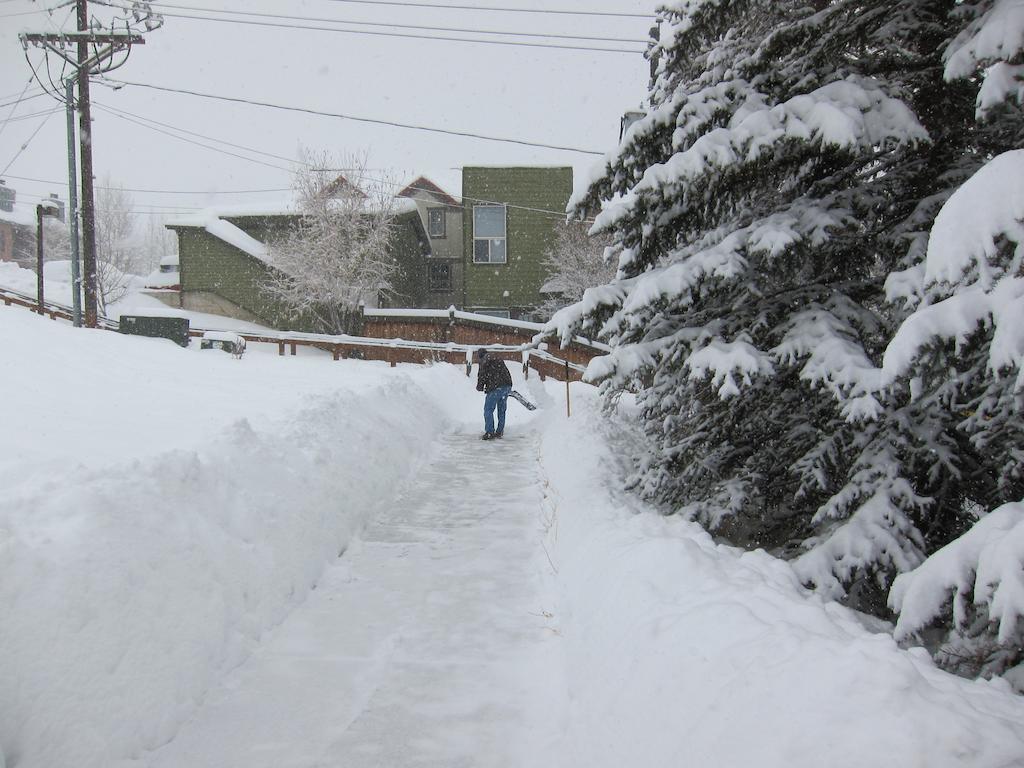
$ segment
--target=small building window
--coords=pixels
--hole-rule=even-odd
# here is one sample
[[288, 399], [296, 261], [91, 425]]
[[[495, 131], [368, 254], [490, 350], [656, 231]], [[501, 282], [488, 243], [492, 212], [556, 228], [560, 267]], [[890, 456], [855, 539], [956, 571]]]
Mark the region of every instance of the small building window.
[[436, 261], [428, 263], [427, 267], [428, 271], [428, 287], [430, 291], [450, 291], [452, 287], [451, 272], [451, 264], [446, 261]]
[[444, 208], [431, 208], [427, 210], [428, 226], [428, 234], [430, 238], [446, 238], [446, 217]]
[[502, 205], [477, 205], [473, 210], [474, 239], [473, 248], [473, 263], [506, 263], [506, 207]]

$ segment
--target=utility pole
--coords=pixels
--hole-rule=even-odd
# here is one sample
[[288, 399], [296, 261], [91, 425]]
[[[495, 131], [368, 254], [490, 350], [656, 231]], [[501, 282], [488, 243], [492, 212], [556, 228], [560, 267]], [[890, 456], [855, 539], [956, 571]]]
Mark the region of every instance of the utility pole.
[[[97, 326], [97, 277], [93, 172], [90, 95], [90, 68], [88, 64], [88, 43], [83, 38], [77, 41], [77, 65], [80, 156], [81, 162], [81, 201], [82, 265], [84, 276], [84, 317], [86, 327], [93, 328]], [[77, 28], [80, 35], [88, 32], [87, 0], [77, 0]]]
[[[76, 72], [70, 76], [66, 92], [53, 94], [61, 101], [71, 101], [70, 79], [77, 80], [78, 92], [77, 105], [79, 116], [79, 148], [81, 175], [80, 205], [82, 244], [82, 280], [84, 291], [84, 322], [87, 327], [96, 327], [98, 318], [97, 283], [97, 266], [90, 91], [90, 76], [108, 72], [124, 64], [132, 45], [145, 44], [143, 36], [132, 31], [132, 27], [142, 24], [147, 31], [159, 27], [163, 20], [151, 11], [147, 2], [135, 2], [129, 18], [121, 20], [125, 31], [114, 31], [113, 24], [109, 32], [95, 32], [90, 29], [87, 0], [73, 0], [77, 13], [77, 32], [23, 33], [18, 36], [26, 50], [29, 44], [41, 47], [46, 51], [48, 72], [50, 53], [59, 57], [63, 65], [70, 64]], [[40, 85], [49, 91], [47, 81], [37, 75]], [[124, 54], [120, 62], [115, 62], [115, 57]], [[73, 157], [69, 157], [69, 168], [73, 166]]]
[[80, 270], [79, 237], [79, 214], [77, 188], [77, 167], [75, 150], [74, 99], [74, 78], [70, 77], [65, 80], [65, 94], [67, 129], [69, 176], [69, 221], [73, 299], [72, 306], [73, 325], [79, 328], [82, 324], [82, 282]]

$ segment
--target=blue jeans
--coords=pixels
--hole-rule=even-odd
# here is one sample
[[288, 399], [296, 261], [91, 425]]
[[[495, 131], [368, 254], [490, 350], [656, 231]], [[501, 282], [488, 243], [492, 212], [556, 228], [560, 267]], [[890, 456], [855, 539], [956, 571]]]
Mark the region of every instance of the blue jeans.
[[[505, 424], [507, 400], [512, 388], [509, 385], [504, 387], [500, 387], [486, 394], [484, 406], [484, 412], [485, 432], [490, 433], [503, 432]], [[497, 408], [497, 431], [494, 427], [494, 412]]]

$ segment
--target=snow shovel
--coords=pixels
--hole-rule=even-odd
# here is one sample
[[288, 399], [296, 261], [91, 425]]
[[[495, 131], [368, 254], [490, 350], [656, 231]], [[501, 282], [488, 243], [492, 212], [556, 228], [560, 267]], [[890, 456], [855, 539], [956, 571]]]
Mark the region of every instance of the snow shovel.
[[536, 410], [537, 406], [528, 400], [521, 394], [514, 390], [509, 392], [509, 396], [515, 399], [530, 411]]

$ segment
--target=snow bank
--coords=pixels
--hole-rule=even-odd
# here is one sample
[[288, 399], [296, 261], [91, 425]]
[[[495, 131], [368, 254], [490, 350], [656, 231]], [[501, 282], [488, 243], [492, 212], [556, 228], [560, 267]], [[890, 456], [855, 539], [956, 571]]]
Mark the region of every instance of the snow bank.
[[698, 525], [656, 515], [628, 496], [614, 492], [613, 448], [600, 446], [597, 407], [575, 396], [572, 420], [559, 422], [546, 433], [543, 445], [551, 525], [548, 545], [561, 589], [561, 605], [555, 609], [566, 648], [568, 699], [566, 754], [553, 759], [551, 765], [624, 766], [702, 766], [857, 767], [871, 765], [969, 766], [973, 768], [1019, 765], [1024, 743], [1024, 702], [1010, 693], [1006, 682], [967, 681], [937, 670], [923, 650], [902, 651], [887, 633], [872, 634], [850, 611], [805, 592], [788, 564], [757, 551], [747, 553], [717, 545]]
[[[44, 263], [44, 298], [48, 301], [70, 305], [72, 301], [70, 262], [57, 260]], [[0, 286], [35, 297], [37, 293], [37, 276], [34, 270], [23, 268], [13, 262], [0, 262]]]
[[[397, 493], [448, 422], [443, 397], [467, 386], [453, 367], [391, 369], [363, 363], [373, 378], [356, 373], [355, 365], [253, 358], [238, 362], [224, 355], [181, 349], [168, 342], [73, 329], [12, 309], [0, 310], [0, 335], [6, 355], [18, 353], [0, 396], [29, 415], [9, 417], [0, 474], [6, 481], [0, 512], [0, 751], [17, 768], [105, 767], [168, 741], [219, 676], [243, 661], [263, 633], [306, 597], [327, 563], [337, 557], [359, 524]], [[53, 397], [71, 370], [92, 402], [90, 411], [77, 396]], [[151, 412], [139, 409], [132, 392], [149, 388]], [[313, 378], [304, 388], [285, 384]]]

